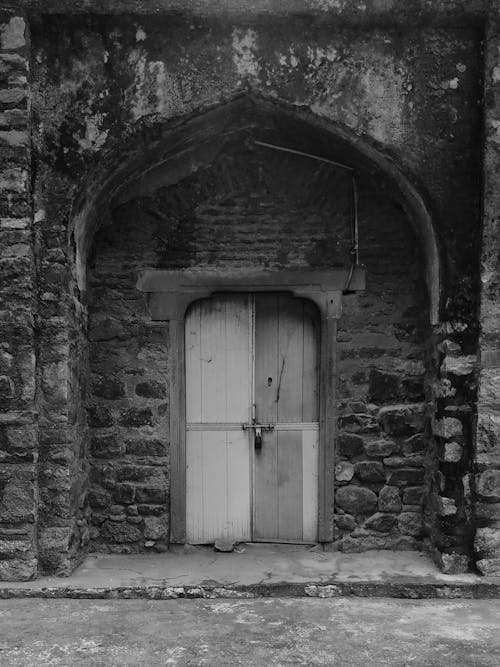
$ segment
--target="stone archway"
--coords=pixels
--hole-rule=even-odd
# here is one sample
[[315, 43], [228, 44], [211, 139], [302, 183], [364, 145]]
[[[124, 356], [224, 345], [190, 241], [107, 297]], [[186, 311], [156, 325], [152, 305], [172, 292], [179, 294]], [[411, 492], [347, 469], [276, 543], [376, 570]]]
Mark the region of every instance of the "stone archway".
[[[169, 381], [170, 391], [160, 387], [161, 377], [132, 386], [126, 378], [119, 379], [120, 371], [115, 367], [108, 369], [112, 380], [111, 385], [102, 372], [112, 351], [112, 340], [126, 340], [126, 326], [117, 325], [104, 316], [107, 310], [114, 310], [116, 306], [112, 299], [99, 305], [103, 318], [94, 327], [91, 295], [87, 295], [91, 309], [91, 348], [99, 351], [93, 366], [91, 355], [92, 385], [97, 387], [96, 399], [100, 407], [112, 406], [111, 413], [93, 414], [91, 427], [97, 429], [92, 436], [94, 459], [93, 469], [96, 475], [105, 481], [106, 476], [112, 475], [110, 483], [116, 485], [118, 496], [109, 493], [105, 486], [91, 492], [96, 514], [104, 527], [103, 534], [107, 540], [130, 540], [124, 546], [119, 544], [115, 548], [132, 548], [126, 545], [133, 541], [133, 548], [139, 548], [143, 537], [141, 532], [135, 527], [125, 532], [117, 529], [114, 514], [111, 523], [106, 517], [107, 510], [101, 513], [100, 502], [116, 508], [122, 505], [121, 512], [138, 498], [145, 512], [160, 512], [161, 516], [154, 515], [145, 518], [144, 539], [162, 548], [167, 544], [166, 529], [168, 518], [165, 512], [161, 513], [159, 506], [167, 507], [168, 501], [167, 488], [170, 483], [171, 518], [170, 531], [175, 540], [182, 541], [182, 505], [183, 493], [175, 490], [182, 487], [183, 464], [182, 447], [183, 430], [181, 421], [183, 396], [182, 369], [175, 361], [182, 358], [183, 347], [181, 333], [183, 312], [175, 314], [165, 312], [165, 286], [179, 306], [180, 287], [177, 279], [187, 267], [192, 266], [194, 274], [198, 276], [198, 288], [209, 280], [203, 273], [203, 268], [211, 267], [210, 253], [217, 253], [222, 246], [213, 240], [233, 233], [225, 222], [221, 229], [226, 230], [223, 235], [213, 226], [208, 225], [209, 234], [203, 232], [202, 222], [193, 227], [187, 222], [194, 213], [192, 203], [201, 195], [195, 180], [199, 177], [205, 182], [202, 188], [203, 197], [208, 197], [213, 189], [221, 188], [226, 201], [232, 189], [222, 182], [226, 177], [237, 176], [224, 166], [225, 154], [232, 151], [239, 154], [239, 174], [245, 167], [245, 160], [251, 160], [253, 155], [258, 163], [271, 164], [270, 172], [279, 175], [280, 167], [276, 157], [271, 157], [254, 146], [254, 138], [275, 139], [290, 145], [293, 136], [301, 136], [298, 147], [337, 161], [346, 162], [361, 174], [376, 175], [379, 189], [390, 188], [393, 195], [397, 183], [400, 205], [411, 212], [415, 237], [424, 240], [424, 250], [430, 249], [430, 255], [425, 263], [425, 281], [432, 286], [429, 294], [431, 321], [435, 322], [439, 308], [440, 279], [437, 244], [428, 215], [421, 199], [406, 179], [402, 177], [394, 166], [368, 146], [359, 147], [359, 140], [354, 143], [347, 133], [341, 131], [330, 133], [324, 124], [307, 116], [286, 110], [277, 105], [244, 97], [206, 112], [200, 116], [153, 131], [152, 147], [143, 154], [137, 147], [138, 157], [130, 162], [127, 170], [121, 168], [108, 179], [106, 187], [82, 205], [73, 227], [77, 259], [77, 273], [80, 289], [85, 290], [87, 286], [86, 266], [96, 239], [108, 236], [107, 246], [111, 252], [120, 237], [121, 213], [114, 222], [106, 223], [106, 213], [109, 209], [124, 212], [135, 202], [144, 202], [160, 189], [165, 194], [163, 206], [168, 207], [151, 212], [161, 223], [172, 206], [178, 209], [174, 230], [156, 232], [157, 246], [163, 248], [155, 263], [160, 256], [160, 263], [155, 266], [164, 272], [161, 286], [146, 283], [157, 280], [158, 274], [150, 273], [148, 278], [143, 272], [149, 266], [155, 267], [150, 261], [133, 259], [133, 272], [143, 276], [138, 286], [145, 291], [151, 293], [150, 307], [153, 314], [152, 323], [157, 322], [159, 335], [167, 337], [170, 328], [170, 352], [165, 348], [164, 356], [170, 353]], [[314, 249], [310, 244], [306, 255], [293, 259], [303, 271], [311, 261], [316, 272], [320, 266], [331, 272], [333, 264], [344, 262], [343, 273], [348, 274], [348, 254], [342, 255], [342, 248], [347, 249], [349, 230], [345, 225], [336, 242], [341, 251], [339, 255], [331, 239], [325, 245], [324, 234], [338, 223], [327, 217], [332, 214], [323, 212], [317, 220], [324, 219], [319, 237], [312, 226], [308, 233], [305, 227], [297, 238], [290, 227], [287, 233], [300, 244], [309, 243], [311, 238], [316, 238]], [[125, 461], [119, 463], [113, 462], [113, 456], [135, 457], [144, 455], [156, 448], [165, 459], [168, 453], [161, 443], [161, 433], [165, 431], [165, 414], [169, 414], [170, 428], [170, 456], [172, 476], [167, 480], [155, 473], [158, 484], [150, 487], [144, 479], [148, 471], [140, 470]], [[326, 499], [323, 505], [323, 526], [321, 538], [324, 542], [334, 538], [331, 510], [334, 488], [332, 483], [325, 481], [322, 487]], [[269, 261], [262, 253], [257, 263], [243, 250], [243, 254], [238, 260], [246, 267], [242, 273], [244, 285], [239, 284], [239, 289], [255, 290], [255, 280], [249, 277], [263, 259]], [[292, 194], [299, 189], [303, 195], [306, 189], [303, 184], [311, 182], [309, 176], [294, 181], [293, 169], [311, 169], [307, 160], [299, 166], [288, 164], [287, 177], [277, 185], [286, 188], [289, 180]], [[324, 442], [333, 442], [337, 412], [333, 397], [335, 392], [330, 391], [330, 408], [324, 410], [324, 421], [329, 424], [329, 429], [324, 430]], [[365, 415], [355, 415], [356, 424], [352, 428], [363, 429], [368, 423], [385, 433], [385, 424], [393, 417], [385, 412], [379, 419]], [[277, 235], [271, 262], [274, 276], [286, 276], [286, 262], [281, 255]], [[336, 358], [331, 348], [325, 356], [325, 378], [322, 384], [333, 388], [337, 380], [333, 367]], [[362, 512], [372, 512], [377, 504], [377, 494], [369, 489], [361, 500], [356, 496], [355, 505], [363, 504]], [[369, 475], [362, 483], [377, 489], [381, 482], [373, 479], [374, 474], [380, 474], [379, 467], [372, 462], [367, 473], [361, 466], [359, 475]], [[324, 448], [324, 468], [326, 479], [332, 480], [333, 462], [333, 448]], [[140, 204], [131, 215], [128, 230], [133, 230], [142, 213]], [[253, 174], [249, 192], [259, 187], [260, 178], [257, 166]], [[128, 377], [147, 372], [147, 364], [140, 367], [128, 368]], [[420, 416], [415, 416], [410, 405], [410, 413], [403, 415], [403, 421], [418, 422], [420, 430]], [[258, 248], [256, 242], [259, 237], [250, 232], [246, 248]], [[324, 330], [323, 337], [325, 343], [334, 341], [334, 329]], [[173, 258], [180, 270], [176, 275], [166, 272]], [[125, 438], [125, 451], [113, 434], [114, 424], [121, 434], [119, 438]], [[204, 173], [211, 174], [212, 165], [218, 165], [222, 170], [217, 171], [213, 184], [210, 176], [204, 177]], [[375, 396], [378, 402], [394, 401], [392, 395]], [[345, 188], [350, 182], [339, 176], [336, 187]], [[112, 287], [117, 278], [108, 273], [106, 279]], [[340, 311], [332, 318], [325, 317], [325, 323], [335, 323]], [[320, 192], [321, 196], [331, 197], [331, 187]], [[127, 277], [130, 290], [135, 284], [135, 276]], [[143, 357], [150, 352], [135, 348], [135, 353]], [[149, 432], [148, 440], [140, 441], [139, 434]], [[410, 478], [420, 485], [422, 473]], [[162, 402], [168, 394], [170, 396], [168, 408], [164, 407]], [[130, 409], [123, 407], [131, 402], [137, 402], [137, 407]], [[146, 405], [146, 399], [154, 401], [152, 411]], [[338, 284], [334, 291], [339, 296], [343, 290]], [[380, 169], [387, 162], [388, 175]], [[221, 289], [228, 289], [227, 275]], [[294, 219], [300, 228], [301, 214]], [[325, 182], [330, 183], [333, 172], [329, 173]], [[290, 281], [285, 280], [285, 289], [290, 290]], [[349, 461], [350, 453], [344, 461], [355, 470]], [[196, 237], [202, 232], [202, 241], [198, 243]], [[405, 401], [415, 394], [405, 393]], [[397, 228], [392, 222], [390, 227], [397, 234]], [[178, 201], [191, 202], [187, 207]], [[213, 287], [212, 291], [220, 289], [220, 285]], [[348, 496], [349, 488], [341, 496]], [[128, 151], [134, 152], [133, 143]], [[345, 470], [339, 474], [345, 477]], [[385, 374], [383, 383], [389, 376]], [[129, 233], [123, 228], [123, 234]], [[303, 289], [307, 285], [302, 281]], [[148, 507], [148, 502], [155, 506]], [[209, 210], [207, 215], [213, 217]], [[336, 297], [337, 306], [340, 300]], [[141, 294], [137, 292], [135, 299]], [[359, 424], [360, 420], [365, 426]]]

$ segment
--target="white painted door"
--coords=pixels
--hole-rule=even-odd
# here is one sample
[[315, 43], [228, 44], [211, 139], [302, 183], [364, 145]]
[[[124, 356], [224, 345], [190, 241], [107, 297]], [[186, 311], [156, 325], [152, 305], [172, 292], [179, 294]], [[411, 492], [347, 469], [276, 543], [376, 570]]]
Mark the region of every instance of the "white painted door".
[[[220, 538], [244, 541], [315, 542], [317, 537], [318, 493], [318, 324], [314, 307], [307, 302], [286, 295], [258, 294], [253, 295], [224, 295], [196, 303], [186, 317], [186, 486], [187, 490], [186, 523], [187, 541], [191, 543], [210, 543]], [[273, 425], [273, 430], [262, 430], [262, 447], [256, 448], [255, 429], [241, 427], [254, 421]]]

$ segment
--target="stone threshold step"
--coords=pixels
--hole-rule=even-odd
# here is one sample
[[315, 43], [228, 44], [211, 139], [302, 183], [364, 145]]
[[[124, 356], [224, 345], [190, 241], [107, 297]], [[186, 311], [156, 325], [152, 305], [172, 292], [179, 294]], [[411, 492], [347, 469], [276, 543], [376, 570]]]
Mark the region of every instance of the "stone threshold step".
[[0, 586], [0, 599], [40, 598], [49, 599], [137, 599], [160, 600], [185, 598], [192, 599], [200, 598], [211, 599], [253, 599], [261, 597], [283, 598], [288, 597], [328, 598], [341, 597], [380, 597], [406, 599], [489, 599], [500, 598], [500, 578], [495, 581], [467, 583], [449, 583], [404, 581], [394, 582], [368, 581], [320, 583], [264, 583], [233, 586], [222, 585], [176, 586], [158, 584], [150, 585], [95, 587], [58, 586], [42, 588]]

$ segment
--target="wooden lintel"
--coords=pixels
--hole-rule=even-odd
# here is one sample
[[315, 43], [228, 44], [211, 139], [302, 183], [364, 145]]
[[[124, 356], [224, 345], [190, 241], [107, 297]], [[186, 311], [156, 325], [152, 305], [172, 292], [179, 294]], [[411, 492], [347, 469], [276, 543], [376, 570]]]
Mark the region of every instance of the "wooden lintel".
[[215, 293], [228, 292], [250, 292], [287, 291], [298, 297], [311, 299], [319, 308], [323, 319], [338, 319], [341, 314], [341, 297], [344, 291], [356, 291], [365, 289], [365, 269], [357, 266], [353, 272], [345, 269], [336, 269], [329, 271], [284, 271], [229, 269], [214, 271], [188, 269], [175, 271], [156, 269], [145, 269], [138, 278], [137, 288], [141, 291], [148, 293], [148, 304], [153, 320], [182, 320], [189, 305], [196, 300], [209, 297]]

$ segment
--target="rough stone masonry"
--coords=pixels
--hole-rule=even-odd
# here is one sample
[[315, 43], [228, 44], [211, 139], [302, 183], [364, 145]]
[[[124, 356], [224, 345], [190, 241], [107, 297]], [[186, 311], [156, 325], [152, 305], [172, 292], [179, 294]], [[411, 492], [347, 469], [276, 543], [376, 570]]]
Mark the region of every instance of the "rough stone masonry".
[[271, 153], [254, 144], [256, 138], [353, 166], [357, 178], [360, 260], [367, 268], [366, 291], [344, 294], [336, 341], [336, 421], [332, 547], [348, 552], [375, 549], [427, 549], [446, 573], [476, 568], [483, 574], [500, 574], [500, 178], [500, 8], [486, 0], [364, 0], [223, 1], [119, 0], [8, 0], [0, 10], [0, 580], [26, 580], [48, 572], [67, 576], [90, 550], [126, 553], [168, 549], [171, 517], [169, 423], [176, 418], [169, 399], [174, 389], [168, 323], [153, 321], [144, 295], [135, 287], [142, 268], [276, 270], [349, 268], [353, 256], [351, 183], [344, 170], [292, 154]]

